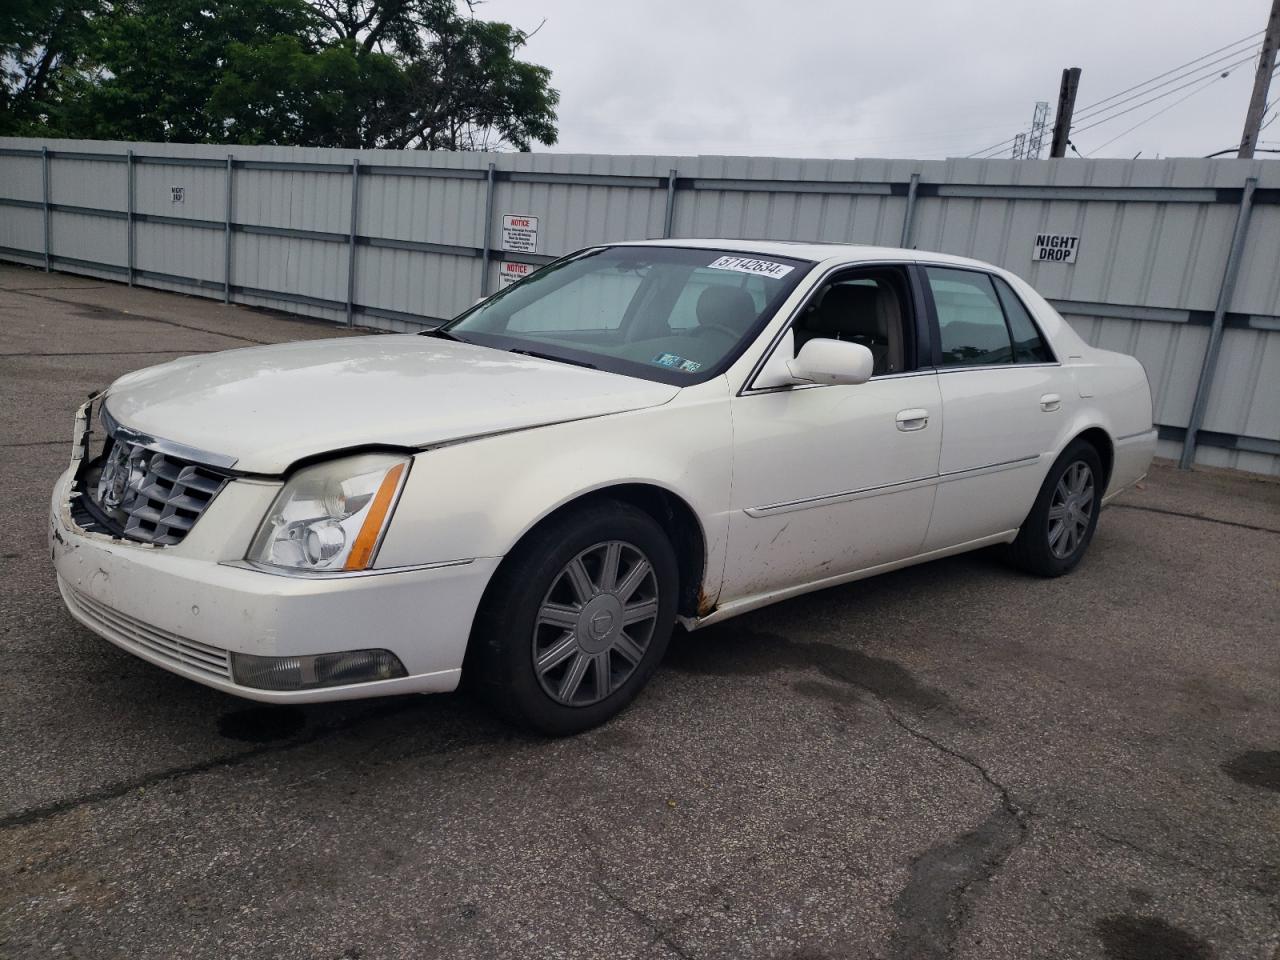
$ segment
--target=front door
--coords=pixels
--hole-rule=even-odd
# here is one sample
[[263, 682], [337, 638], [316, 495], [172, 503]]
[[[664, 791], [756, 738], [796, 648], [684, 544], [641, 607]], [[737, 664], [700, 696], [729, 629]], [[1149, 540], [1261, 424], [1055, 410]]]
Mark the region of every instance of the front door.
[[734, 460], [729, 546], [721, 603], [845, 575], [918, 554], [924, 541], [933, 502], [942, 435], [942, 408], [936, 371], [916, 366], [914, 311], [905, 268], [850, 270], [818, 290], [777, 349], [794, 351], [815, 336], [864, 342], [877, 361], [873, 378], [863, 384], [747, 389], [733, 400]]

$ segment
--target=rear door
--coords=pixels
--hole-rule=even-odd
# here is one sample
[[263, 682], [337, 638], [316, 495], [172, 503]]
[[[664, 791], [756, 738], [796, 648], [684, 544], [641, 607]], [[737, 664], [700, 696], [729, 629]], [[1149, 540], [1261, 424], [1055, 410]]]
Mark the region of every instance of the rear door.
[[924, 549], [942, 549], [1017, 528], [1026, 516], [1043, 479], [1070, 400], [1061, 386], [1061, 369], [1024, 305], [1004, 280], [983, 270], [925, 265], [919, 268], [929, 309], [939, 387], [945, 421], [941, 448], [938, 491]]

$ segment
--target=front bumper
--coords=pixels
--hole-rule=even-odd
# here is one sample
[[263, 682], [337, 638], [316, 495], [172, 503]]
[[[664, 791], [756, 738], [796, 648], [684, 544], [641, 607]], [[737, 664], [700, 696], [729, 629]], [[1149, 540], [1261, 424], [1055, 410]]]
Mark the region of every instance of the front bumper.
[[[245, 506], [254, 504], [247, 516], [255, 522], [273, 491], [265, 485], [232, 483], [214, 502], [184, 544], [161, 548], [84, 531], [73, 522], [67, 504], [72, 475], [70, 470], [55, 484], [50, 513], [50, 549], [67, 610], [88, 628], [118, 646], [158, 666], [224, 692], [264, 702], [313, 702], [452, 690], [457, 686], [471, 625], [482, 594], [501, 558], [484, 558], [324, 579], [282, 576], [229, 564], [247, 526]], [[272, 656], [317, 654], [370, 647], [388, 648], [399, 657], [410, 675], [402, 678], [303, 691], [267, 691], [235, 684], [230, 672], [230, 652]]]

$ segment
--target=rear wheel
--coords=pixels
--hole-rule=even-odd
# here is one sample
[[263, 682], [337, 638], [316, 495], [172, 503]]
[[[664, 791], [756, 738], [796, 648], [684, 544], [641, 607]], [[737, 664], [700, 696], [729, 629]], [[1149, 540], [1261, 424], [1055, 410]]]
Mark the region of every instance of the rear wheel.
[[1012, 561], [1021, 568], [1041, 576], [1056, 577], [1071, 571], [1081, 560], [1095, 532], [1101, 503], [1103, 475], [1101, 461], [1096, 449], [1087, 441], [1075, 440], [1049, 470], [1036, 501], [1009, 550]]
[[558, 517], [535, 529], [507, 558], [485, 596], [474, 627], [464, 670], [469, 683], [499, 712], [517, 724], [551, 735], [569, 735], [603, 723], [624, 708], [653, 674], [665, 651], [674, 621], [678, 581], [676, 556], [660, 526], [642, 510], [618, 501], [599, 501]]

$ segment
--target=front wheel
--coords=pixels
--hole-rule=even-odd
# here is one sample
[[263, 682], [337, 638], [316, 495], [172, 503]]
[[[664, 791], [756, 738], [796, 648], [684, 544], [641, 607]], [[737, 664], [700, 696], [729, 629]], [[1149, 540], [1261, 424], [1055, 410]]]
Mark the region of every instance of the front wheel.
[[1075, 440], [1051, 467], [1032, 508], [1010, 549], [1010, 557], [1016, 565], [1029, 572], [1048, 577], [1060, 576], [1071, 571], [1080, 562], [1095, 532], [1101, 503], [1103, 476], [1102, 464], [1096, 448], [1085, 440]]
[[567, 735], [594, 727], [616, 715], [644, 686], [662, 659], [673, 627], [678, 586], [677, 561], [669, 540], [651, 516], [626, 503], [600, 500], [544, 523], [520, 543], [500, 568], [483, 601], [473, 631], [464, 670], [469, 684], [510, 721], [549, 735]]

